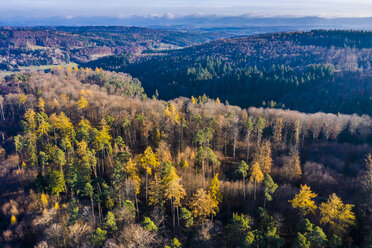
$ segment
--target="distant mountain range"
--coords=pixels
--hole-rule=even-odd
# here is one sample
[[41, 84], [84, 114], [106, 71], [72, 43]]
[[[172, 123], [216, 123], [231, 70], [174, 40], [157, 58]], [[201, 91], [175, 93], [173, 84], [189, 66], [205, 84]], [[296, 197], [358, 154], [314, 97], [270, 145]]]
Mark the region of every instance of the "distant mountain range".
[[319, 29], [343, 29], [366, 30], [372, 30], [372, 17], [366, 18], [335, 18], [309, 17], [255, 17], [247, 15], [237, 16], [213, 16], [215, 15], [204, 16], [194, 15], [173, 17], [170, 15], [162, 16], [149, 16], [145, 17], [141, 16], [134, 16], [121, 18], [115, 17], [74, 17], [70, 18], [64, 17], [36, 18], [28, 18], [18, 17], [2, 19], [0, 16], [0, 25], [5, 26], [73, 26], [98, 25], [109, 26], [113, 25], [134, 26], [149, 27], [161, 29], [176, 30], [201, 31], [216, 31], [239, 35], [258, 33], [287, 31]]

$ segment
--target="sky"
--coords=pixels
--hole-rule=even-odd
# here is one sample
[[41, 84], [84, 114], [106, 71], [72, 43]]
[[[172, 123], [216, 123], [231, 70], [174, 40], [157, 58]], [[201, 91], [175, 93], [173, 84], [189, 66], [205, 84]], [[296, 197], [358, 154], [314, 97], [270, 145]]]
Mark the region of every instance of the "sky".
[[171, 17], [182, 15], [240, 15], [267, 16], [310, 16], [333, 17], [372, 17], [372, 0], [57, 0], [0, 0], [0, 16], [7, 18], [14, 17], [25, 17], [34, 18], [53, 17], [57, 16], [61, 17], [96, 16], [119, 17], [163, 15], [167, 15]]

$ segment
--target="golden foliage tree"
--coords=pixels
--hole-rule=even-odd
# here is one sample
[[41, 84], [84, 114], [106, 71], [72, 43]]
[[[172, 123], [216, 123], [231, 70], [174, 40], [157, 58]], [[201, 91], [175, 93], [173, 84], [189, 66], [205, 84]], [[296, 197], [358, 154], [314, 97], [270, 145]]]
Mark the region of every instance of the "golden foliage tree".
[[[208, 189], [212, 198], [216, 203], [216, 212], [218, 212], [219, 211], [218, 204], [222, 202], [222, 194], [220, 188], [220, 182], [218, 178], [218, 173], [216, 173], [214, 177], [210, 180], [209, 184], [209, 188]], [[213, 216], [212, 217], [213, 219]]]
[[194, 194], [191, 201], [190, 206], [191, 211], [194, 217], [200, 221], [202, 221], [208, 218], [208, 216], [217, 214], [216, 213], [216, 209], [217, 207], [216, 202], [213, 198], [210, 193], [205, 190], [201, 188]]
[[84, 109], [88, 106], [88, 102], [86, 98], [83, 96], [81, 96], [78, 101], [78, 105], [80, 109]]
[[284, 171], [288, 179], [293, 180], [300, 179], [302, 175], [302, 170], [300, 164], [300, 160], [299, 153], [297, 149], [292, 149], [290, 153], [290, 156], [287, 162], [284, 167]]
[[283, 119], [281, 118], [277, 118], [275, 122], [273, 136], [274, 143], [275, 145], [279, 145], [282, 141], [282, 137], [283, 123]]
[[170, 120], [171, 122], [175, 124], [179, 124], [180, 120], [180, 117], [178, 112], [174, 104], [172, 103], [168, 103], [166, 106], [165, 112], [165, 116], [167, 116]]
[[296, 208], [300, 210], [301, 216], [304, 216], [310, 213], [314, 213], [317, 208], [317, 207], [312, 199], [318, 196], [316, 195], [318, 194], [313, 193], [310, 188], [310, 187], [305, 184], [306, 185], [301, 185], [301, 189], [299, 193], [295, 195], [294, 199], [293, 199], [289, 201], [292, 205], [293, 208]]
[[262, 173], [261, 168], [258, 162], [256, 162], [252, 165], [251, 170], [249, 182], [254, 182], [254, 200], [256, 200], [256, 190], [257, 184], [261, 183], [262, 182], [264, 178], [264, 174]]
[[165, 197], [171, 201], [172, 212], [173, 220], [173, 228], [175, 225], [175, 214], [177, 209], [178, 223], [179, 225], [179, 218], [178, 209], [180, 205], [181, 207], [181, 199], [183, 199], [186, 195], [185, 189], [183, 187], [181, 183], [181, 179], [177, 174], [176, 168], [173, 166], [171, 166], [168, 173], [164, 178], [163, 180], [165, 188]]
[[146, 203], [148, 200], [148, 176], [153, 174], [152, 173], [153, 169], [157, 168], [160, 166], [160, 162], [159, 162], [156, 154], [155, 154], [150, 146], [148, 146], [144, 152], [144, 153], [140, 155], [139, 160], [139, 162], [144, 169], [145, 169], [146, 177]]
[[[125, 170], [127, 178], [126, 183], [128, 183], [128, 181], [132, 181], [134, 185], [135, 190], [134, 195], [136, 203], [137, 205], [137, 196], [140, 192], [140, 187], [141, 179], [139, 176], [138, 169], [136, 165], [132, 160], [133, 159], [129, 159], [125, 166]], [[126, 188], [128, 189], [128, 185]]]
[[321, 204], [319, 208], [321, 216], [320, 223], [323, 224], [329, 224], [331, 232], [339, 236], [343, 235], [348, 227], [355, 224], [355, 215], [351, 210], [354, 205], [348, 204], [344, 204], [340, 198], [334, 193], [328, 197], [327, 202]]
[[10, 220], [10, 224], [13, 225], [17, 223], [17, 218], [13, 215], [12, 215]]
[[261, 145], [260, 144], [255, 155], [254, 162], [258, 162], [258, 163], [261, 167], [261, 169], [263, 173], [268, 173], [268, 175], [271, 171], [272, 163], [271, 150], [271, 146], [270, 141], [265, 140]]
[[40, 112], [45, 112], [45, 100], [41, 97], [39, 97], [37, 107]]

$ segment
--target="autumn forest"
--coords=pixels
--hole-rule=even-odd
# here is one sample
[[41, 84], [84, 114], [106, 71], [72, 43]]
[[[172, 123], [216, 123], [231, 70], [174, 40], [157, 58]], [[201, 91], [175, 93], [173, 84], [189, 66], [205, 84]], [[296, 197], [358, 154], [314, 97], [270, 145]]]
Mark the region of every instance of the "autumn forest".
[[[131, 51], [140, 48], [140, 54], [123, 51], [128, 44], [115, 45], [118, 50], [108, 56], [82, 59], [72, 66], [49, 62], [51, 68], [39, 70], [14, 70], [0, 78], [0, 247], [165, 247], [170, 248], [193, 247], [260, 247], [265, 248], [284, 247], [305, 248], [372, 247], [372, 147], [371, 90], [371, 32], [344, 33], [315, 31], [311, 33], [252, 37], [213, 41], [203, 45], [191, 46], [196, 43], [216, 38], [172, 33], [171, 39], [165, 31], [154, 33], [142, 29], [140, 34], [133, 35], [138, 41], [150, 34], [170, 43], [165, 50], [154, 49], [154, 44], [147, 43], [135, 48], [137, 43], [127, 36]], [[289, 42], [299, 44], [288, 57], [278, 57], [272, 47]], [[259, 54], [240, 56], [245, 47], [237, 47], [241, 39], [256, 47]], [[85, 45], [86, 38], [109, 42], [100, 36], [84, 33], [74, 45]], [[339, 59], [354, 55], [360, 59], [351, 65]], [[84, 49], [93, 49], [90, 45], [77, 51], [65, 51], [76, 59]], [[62, 36], [69, 44], [73, 38], [55, 29], [51, 34]], [[12, 55], [9, 46], [2, 54], [23, 60], [28, 56]], [[9, 35], [18, 31], [2, 30], [0, 34]], [[353, 83], [356, 90], [345, 90]], [[41, 44], [53, 47], [59, 44]], [[262, 53], [267, 57], [259, 59]]]

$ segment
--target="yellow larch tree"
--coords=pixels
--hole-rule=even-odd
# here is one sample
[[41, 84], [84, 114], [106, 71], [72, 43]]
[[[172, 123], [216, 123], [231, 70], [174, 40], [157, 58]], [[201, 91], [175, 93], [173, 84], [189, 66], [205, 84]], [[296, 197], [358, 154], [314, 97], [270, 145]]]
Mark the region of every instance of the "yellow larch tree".
[[40, 112], [45, 112], [45, 100], [41, 97], [39, 97], [37, 107]]
[[274, 143], [275, 145], [279, 145], [282, 141], [282, 137], [283, 123], [283, 119], [281, 118], [277, 118], [275, 122], [273, 136]]
[[287, 177], [291, 180], [296, 180], [301, 178], [302, 174], [302, 170], [300, 164], [300, 160], [299, 153], [297, 149], [292, 149], [290, 152], [290, 156], [288, 160], [288, 162], [284, 167], [285, 173]]
[[[220, 182], [218, 178], [218, 173], [216, 173], [214, 177], [210, 180], [208, 189], [211, 196], [215, 203], [213, 204], [217, 207], [215, 207], [215, 212], [218, 213], [219, 209], [218, 204], [222, 202], [222, 194], [220, 188]], [[213, 221], [213, 213], [211, 216], [211, 217]]]
[[42, 193], [40, 197], [41, 203], [43, 208], [46, 208], [48, 206], [48, 202], [49, 196], [50, 195]]
[[[219, 173], [216, 173], [214, 177], [210, 180], [209, 184], [209, 188], [208, 189], [213, 199], [217, 202], [217, 207], [222, 200], [222, 194], [220, 188], [220, 182], [218, 178]], [[216, 211], [218, 212], [218, 207]]]
[[13, 225], [17, 223], [17, 217], [16, 219], [15, 215], [12, 215], [10, 220], [10, 224]]
[[168, 103], [167, 105], [166, 103], [165, 116], [167, 116], [169, 118], [172, 123], [179, 124], [180, 120], [180, 117], [178, 112], [174, 104], [172, 103]]
[[23, 106], [25, 104], [27, 100], [27, 96], [26, 95], [22, 93], [19, 99], [20, 102]]
[[84, 109], [88, 106], [88, 102], [86, 98], [84, 96], [80, 96], [79, 100], [78, 101], [78, 105], [80, 109]]
[[193, 215], [198, 221], [202, 221], [208, 218], [208, 216], [217, 214], [216, 213], [216, 209], [217, 207], [216, 202], [211, 195], [211, 194], [204, 189], [200, 188], [202, 189], [197, 190], [197, 191], [193, 196], [190, 204], [190, 208]]
[[323, 224], [329, 224], [331, 232], [336, 235], [341, 236], [345, 233], [348, 227], [355, 224], [355, 214], [351, 210], [354, 205], [348, 204], [344, 204], [340, 198], [334, 193], [328, 197], [327, 202], [321, 204], [319, 208], [321, 216], [320, 223]]
[[146, 187], [145, 185], [146, 193], [146, 204], [148, 201], [148, 176], [153, 174], [152, 173], [153, 169], [158, 168], [160, 165], [160, 163], [158, 159], [156, 154], [155, 154], [150, 146], [148, 146], [144, 152], [144, 153], [140, 155], [139, 160], [140, 165], [145, 169], [146, 177]]
[[191, 96], [191, 100], [192, 104], [196, 104], [197, 102], [196, 98], [193, 96]]
[[125, 166], [125, 171], [127, 176], [127, 180], [129, 179], [130, 181], [131, 179], [134, 184], [135, 190], [135, 195], [138, 195], [140, 192], [140, 184], [141, 180], [138, 173], [138, 169], [136, 165], [131, 158], [129, 160]]
[[294, 208], [295, 208], [299, 209], [302, 217], [310, 213], [314, 213], [317, 208], [314, 201], [313, 202], [313, 198], [317, 197], [317, 194], [313, 193], [310, 188], [310, 187], [305, 184], [306, 185], [301, 185], [301, 188], [299, 193], [295, 195], [294, 199], [288, 201], [292, 204], [293, 209]]
[[263, 173], [268, 173], [268, 175], [271, 171], [272, 163], [271, 150], [271, 146], [270, 141], [265, 140], [260, 146], [259, 144], [259, 146], [256, 153], [254, 158], [254, 162], [258, 162], [258, 163], [261, 167], [261, 169]]
[[257, 184], [259, 184], [263, 181], [264, 177], [264, 175], [261, 170], [260, 164], [257, 162], [256, 162], [252, 165], [250, 173], [251, 174], [250, 177], [249, 181], [252, 182], [254, 182], [254, 200], [256, 200], [256, 190]]
[[185, 189], [183, 187], [181, 183], [181, 179], [177, 174], [176, 168], [173, 166], [171, 166], [168, 173], [163, 179], [163, 181], [165, 189], [165, 197], [171, 201], [172, 214], [173, 218], [173, 227], [175, 227], [175, 215], [177, 211], [177, 215], [178, 223], [179, 225], [179, 206], [181, 206], [181, 201], [186, 195]]
[[126, 183], [127, 197], [129, 193], [128, 190], [129, 186], [128, 183], [130, 182], [133, 184], [134, 188], [134, 195], [136, 206], [137, 212], [138, 210], [138, 200], [137, 196], [140, 192], [140, 187], [141, 179], [139, 176], [138, 167], [137, 167], [135, 162], [131, 159], [129, 159], [125, 166], [126, 179]]

